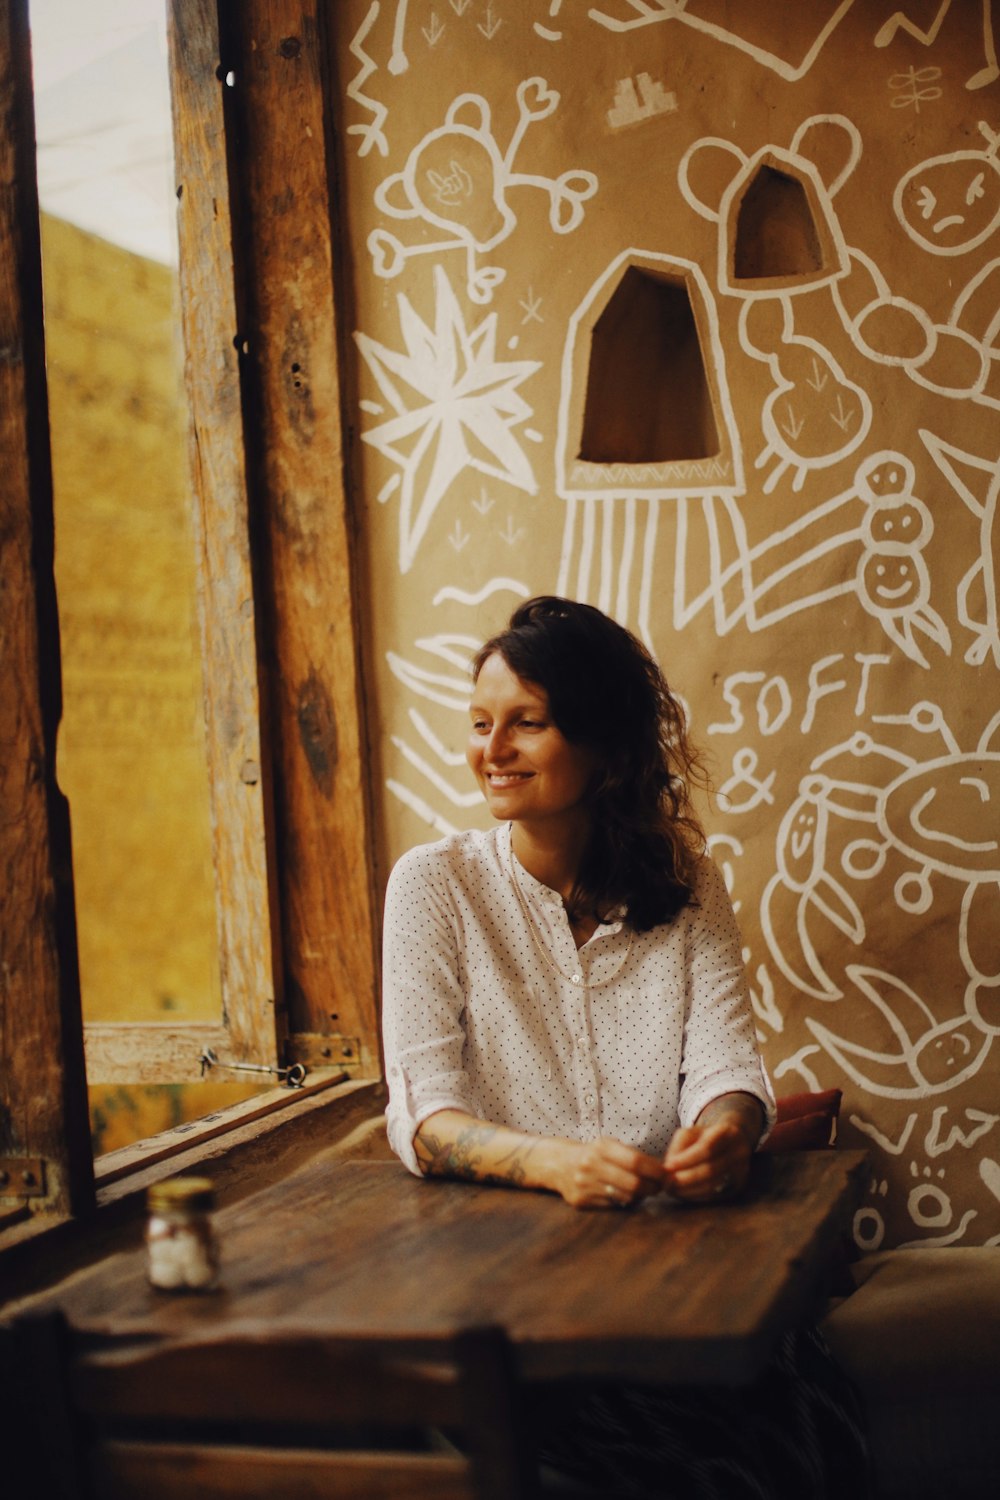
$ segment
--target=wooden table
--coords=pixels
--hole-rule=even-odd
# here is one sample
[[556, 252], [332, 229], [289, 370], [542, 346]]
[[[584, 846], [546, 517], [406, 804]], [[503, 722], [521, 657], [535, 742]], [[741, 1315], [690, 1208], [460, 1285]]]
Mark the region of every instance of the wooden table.
[[692, 1209], [657, 1200], [635, 1210], [580, 1212], [549, 1195], [413, 1177], [394, 1161], [317, 1158], [274, 1185], [216, 1214], [224, 1265], [224, 1287], [213, 1294], [157, 1294], [147, 1286], [143, 1250], [123, 1250], [32, 1302], [62, 1308], [77, 1331], [115, 1337], [220, 1334], [258, 1328], [351, 1334], [391, 1331], [409, 1336], [445, 1336], [464, 1326], [494, 1322], [505, 1328], [515, 1348], [520, 1374], [527, 1381], [577, 1374], [700, 1383], [749, 1381], [761, 1370], [782, 1332], [814, 1312], [828, 1271], [842, 1246], [865, 1176], [864, 1152], [824, 1151], [758, 1157], [750, 1188], [740, 1201]]

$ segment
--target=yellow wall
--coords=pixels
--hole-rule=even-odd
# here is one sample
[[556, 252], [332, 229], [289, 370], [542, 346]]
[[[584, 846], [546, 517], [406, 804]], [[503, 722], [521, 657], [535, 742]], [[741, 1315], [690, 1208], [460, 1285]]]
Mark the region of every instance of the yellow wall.
[[[462, 762], [467, 657], [522, 596], [560, 590], [605, 606], [652, 643], [713, 761], [720, 800], [708, 815], [713, 847], [739, 908], [762, 1043], [779, 1092], [843, 1086], [842, 1139], [871, 1150], [872, 1189], [854, 1224], [859, 1245], [978, 1243], [1000, 1240], [1000, 716], [994, 522], [1000, 477], [1000, 372], [996, 365], [1000, 268], [1000, 92], [978, 5], [879, 7], [847, 0], [780, 5], [572, 3], [348, 0], [334, 11], [354, 345], [354, 461], [369, 545], [384, 862], [414, 843], [485, 818]], [[935, 39], [915, 25], [942, 11]]]
[[[43, 261], [64, 703], [57, 764], [59, 783], [70, 801], [83, 1001], [85, 1020], [216, 1020], [220, 1009], [195, 599], [195, 559], [187, 478], [186, 413], [181, 387], [173, 272], [58, 220], [43, 218]], [[224, 1091], [208, 1099], [202, 1089], [136, 1090], [115, 1087], [91, 1090], [96, 1149], [108, 1149], [236, 1096]]]
[[195, 596], [195, 559], [187, 478], [186, 431], [171, 271], [57, 220], [42, 221], [47, 353], [56, 516], [56, 566], [62, 640], [64, 708], [58, 751], [58, 779], [71, 804], [83, 991], [86, 1020], [216, 1019], [219, 1009]]

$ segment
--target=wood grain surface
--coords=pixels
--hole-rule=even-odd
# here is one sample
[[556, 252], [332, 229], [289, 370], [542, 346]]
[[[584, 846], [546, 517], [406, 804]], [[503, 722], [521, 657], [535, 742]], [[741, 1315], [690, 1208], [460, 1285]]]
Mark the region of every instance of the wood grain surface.
[[4, 915], [0, 927], [0, 1058], [18, 1065], [0, 1067], [0, 1156], [44, 1158], [45, 1191], [26, 1202], [45, 1211], [85, 1210], [94, 1199], [86, 1105], [68, 807], [55, 782], [56, 735], [62, 711], [58, 622], [53, 567], [53, 513], [42, 317], [42, 293], [27, 3], [18, 1], [0, 6], [0, 469], [0, 877]]
[[263, 1337], [294, 1331], [357, 1337], [385, 1334], [447, 1339], [463, 1328], [493, 1322], [504, 1328], [515, 1346], [520, 1373], [530, 1379], [580, 1374], [700, 1382], [747, 1380], [761, 1369], [781, 1332], [813, 1313], [860, 1192], [865, 1168], [864, 1153], [830, 1151], [757, 1158], [752, 1186], [740, 1201], [701, 1208], [655, 1205], [629, 1211], [576, 1212], [555, 1196], [413, 1177], [394, 1161], [315, 1159], [283, 1181], [217, 1214], [224, 1269], [222, 1291], [208, 1295], [163, 1295], [148, 1288], [142, 1251], [121, 1252], [34, 1302], [63, 1308], [76, 1330], [108, 1337]]
[[206, 0], [187, 0], [183, 7], [171, 7], [169, 29], [186, 388], [191, 408], [190, 448], [198, 570], [208, 758], [224, 1016], [233, 1050], [240, 1060], [275, 1063], [282, 1027], [274, 871], [269, 856], [269, 770], [258, 679], [258, 624], [250, 541], [239, 361], [246, 335], [239, 324], [234, 268], [228, 167], [227, 94], [215, 5]]
[[337, 1055], [357, 1076], [377, 1076], [376, 956], [378, 918], [372, 880], [369, 762], [362, 703], [360, 641], [352, 552], [355, 529], [345, 485], [331, 170], [324, 103], [322, 19], [313, 0], [248, 0], [226, 12], [226, 38], [236, 76], [231, 102], [239, 121], [239, 244], [249, 347], [247, 397], [254, 416], [248, 430], [266, 631], [280, 890], [289, 1028], [293, 1032], [351, 1038], [350, 1052]]

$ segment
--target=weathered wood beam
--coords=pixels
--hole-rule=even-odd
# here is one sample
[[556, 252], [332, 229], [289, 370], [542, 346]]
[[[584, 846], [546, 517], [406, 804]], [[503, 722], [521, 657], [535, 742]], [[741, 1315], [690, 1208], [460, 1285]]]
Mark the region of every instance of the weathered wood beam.
[[180, 278], [199, 583], [207, 741], [224, 1017], [235, 1054], [243, 1060], [273, 1063], [283, 1030], [275, 871], [271, 857], [269, 751], [258, 687], [259, 622], [251, 552], [240, 369], [245, 333], [238, 314], [230, 201], [230, 89], [220, 51], [218, 8], [214, 0], [171, 0], [169, 30], [180, 251]]
[[[30, 1200], [31, 1208], [63, 1212], [84, 1212], [93, 1201], [93, 1176], [86, 1097], [68, 807], [55, 782], [55, 747], [61, 708], [59, 633], [53, 566], [53, 510], [44, 347], [33, 100], [27, 0], [0, 0], [0, 891], [0, 1157], [41, 1157], [45, 1163], [44, 1191]], [[17, 1183], [0, 1184], [0, 1198], [9, 1198]]]
[[233, 103], [239, 118], [240, 232], [253, 411], [247, 438], [254, 443], [252, 500], [261, 538], [262, 596], [268, 606], [267, 655], [274, 753], [273, 761], [287, 1003], [291, 1032], [361, 1039], [360, 1076], [377, 1073], [376, 974], [377, 909], [373, 891], [371, 818], [354, 551], [355, 527], [346, 486], [341, 401], [337, 257], [331, 225], [335, 218], [331, 160], [331, 105], [324, 92], [324, 9], [313, 0], [245, 0], [221, 7], [234, 72]]

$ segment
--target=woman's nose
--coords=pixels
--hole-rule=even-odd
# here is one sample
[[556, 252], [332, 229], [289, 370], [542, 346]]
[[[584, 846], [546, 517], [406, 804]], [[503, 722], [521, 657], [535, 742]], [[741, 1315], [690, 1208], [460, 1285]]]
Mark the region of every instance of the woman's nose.
[[485, 747], [485, 757], [488, 761], [496, 763], [508, 756], [510, 752], [510, 744], [508, 735], [502, 726], [494, 726], [489, 735]]

